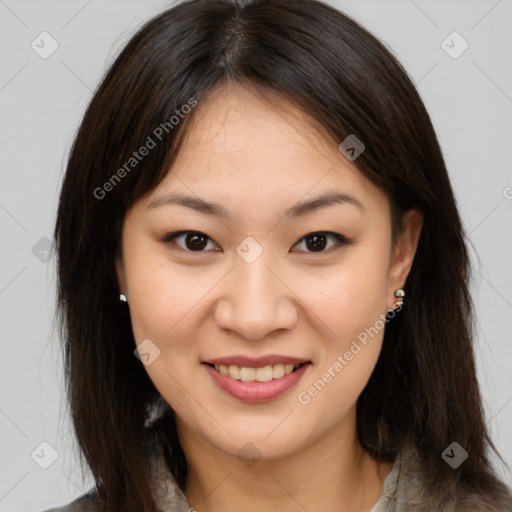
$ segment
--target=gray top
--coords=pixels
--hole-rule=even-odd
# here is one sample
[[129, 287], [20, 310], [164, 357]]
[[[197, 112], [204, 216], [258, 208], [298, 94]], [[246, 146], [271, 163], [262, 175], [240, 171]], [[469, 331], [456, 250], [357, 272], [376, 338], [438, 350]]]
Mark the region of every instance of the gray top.
[[[495, 500], [491, 505], [489, 499], [469, 489], [464, 490], [458, 489], [455, 495], [455, 487], [452, 482], [448, 482], [434, 494], [427, 495], [424, 490], [420, 461], [414, 448], [405, 448], [397, 455], [390, 472], [385, 480], [381, 494], [370, 512], [475, 512], [479, 511], [500, 512], [512, 512], [512, 499], [504, 489], [496, 489]], [[161, 451], [158, 456], [151, 461], [154, 486], [153, 491], [156, 503], [161, 512], [192, 512], [193, 510], [165, 464]], [[45, 512], [102, 512], [89, 498], [95, 494], [91, 491], [87, 494], [82, 496], [65, 506], [44, 511]]]

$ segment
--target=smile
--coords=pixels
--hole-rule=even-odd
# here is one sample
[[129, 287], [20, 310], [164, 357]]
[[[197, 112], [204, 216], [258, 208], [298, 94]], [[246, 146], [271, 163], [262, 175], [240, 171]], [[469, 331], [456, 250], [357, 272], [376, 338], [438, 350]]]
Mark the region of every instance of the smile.
[[251, 402], [262, 402], [274, 399], [283, 395], [300, 380], [311, 364], [310, 362], [296, 364], [278, 364], [255, 368], [232, 365], [218, 365], [206, 363], [202, 363], [217, 386], [231, 396], [239, 400]]
[[266, 382], [283, 377], [286, 374], [291, 373], [301, 366], [301, 364], [277, 364], [275, 365], [268, 365], [260, 368], [242, 367], [235, 365], [213, 365], [215, 369], [224, 375], [236, 380]]

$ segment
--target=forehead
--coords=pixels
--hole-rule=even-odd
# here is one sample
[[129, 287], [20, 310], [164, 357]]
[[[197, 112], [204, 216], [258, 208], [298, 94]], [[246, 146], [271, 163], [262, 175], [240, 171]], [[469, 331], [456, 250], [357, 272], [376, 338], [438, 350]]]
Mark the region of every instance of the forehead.
[[235, 203], [253, 207], [276, 204], [281, 208], [283, 199], [290, 204], [306, 197], [313, 197], [326, 190], [338, 190], [356, 196], [364, 203], [383, 204], [383, 194], [338, 149], [337, 144], [306, 115], [283, 98], [277, 98], [280, 103], [270, 103], [254, 92], [238, 85], [231, 85], [218, 90], [198, 105], [193, 121], [189, 126], [182, 148], [169, 173], [162, 182], [145, 200], [147, 206], [163, 193], [184, 192], [218, 203]]

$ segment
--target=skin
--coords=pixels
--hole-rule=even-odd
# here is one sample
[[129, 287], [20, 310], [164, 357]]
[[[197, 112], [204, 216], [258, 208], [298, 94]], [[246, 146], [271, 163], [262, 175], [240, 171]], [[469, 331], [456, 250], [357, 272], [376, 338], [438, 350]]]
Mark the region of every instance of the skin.
[[[241, 86], [229, 85], [201, 103], [178, 158], [162, 183], [126, 213], [122, 236], [122, 257], [116, 261], [120, 291], [127, 295], [136, 343], [148, 338], [160, 349], [160, 354], [146, 369], [157, 389], [176, 412], [179, 438], [190, 468], [184, 492], [190, 505], [200, 512], [281, 510], [294, 511], [367, 511], [375, 504], [392, 465], [375, 461], [361, 446], [356, 435], [356, 401], [374, 369], [380, 350], [385, 329], [381, 328], [338, 374], [306, 406], [298, 402], [298, 393], [306, 390], [327, 371], [364, 329], [372, 326], [395, 304], [394, 290], [403, 287], [412, 264], [422, 224], [422, 215], [413, 209], [404, 216], [404, 230], [395, 248], [391, 246], [390, 206], [387, 196], [372, 184], [303, 114], [282, 100], [278, 109]], [[216, 386], [200, 361], [235, 354], [257, 356], [271, 354], [296, 356], [313, 362], [300, 382], [283, 396], [265, 403], [246, 403], [233, 398]], [[285, 217], [282, 212], [303, 199], [312, 199], [329, 188], [356, 195], [365, 211], [349, 204], [334, 204], [296, 218]], [[155, 200], [171, 192], [181, 192], [222, 205], [233, 217], [224, 219], [175, 204], [147, 207]], [[329, 236], [322, 252], [317, 252], [303, 237], [321, 231], [340, 233], [355, 242], [342, 246]], [[163, 242], [166, 234], [183, 230], [198, 231], [208, 236], [202, 252], [184, 238]], [[247, 236], [252, 236], [264, 251], [249, 264], [235, 250]], [[236, 454], [250, 441], [259, 460], [249, 468]]]

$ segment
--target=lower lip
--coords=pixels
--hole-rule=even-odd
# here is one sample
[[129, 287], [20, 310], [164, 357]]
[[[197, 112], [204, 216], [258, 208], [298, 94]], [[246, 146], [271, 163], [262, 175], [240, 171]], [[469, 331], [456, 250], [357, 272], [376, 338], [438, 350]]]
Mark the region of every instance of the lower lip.
[[307, 370], [311, 363], [306, 363], [293, 372], [286, 374], [280, 378], [265, 382], [236, 380], [224, 375], [207, 364], [203, 364], [215, 383], [228, 394], [239, 400], [249, 402], [265, 402], [280, 397], [299, 381]]

